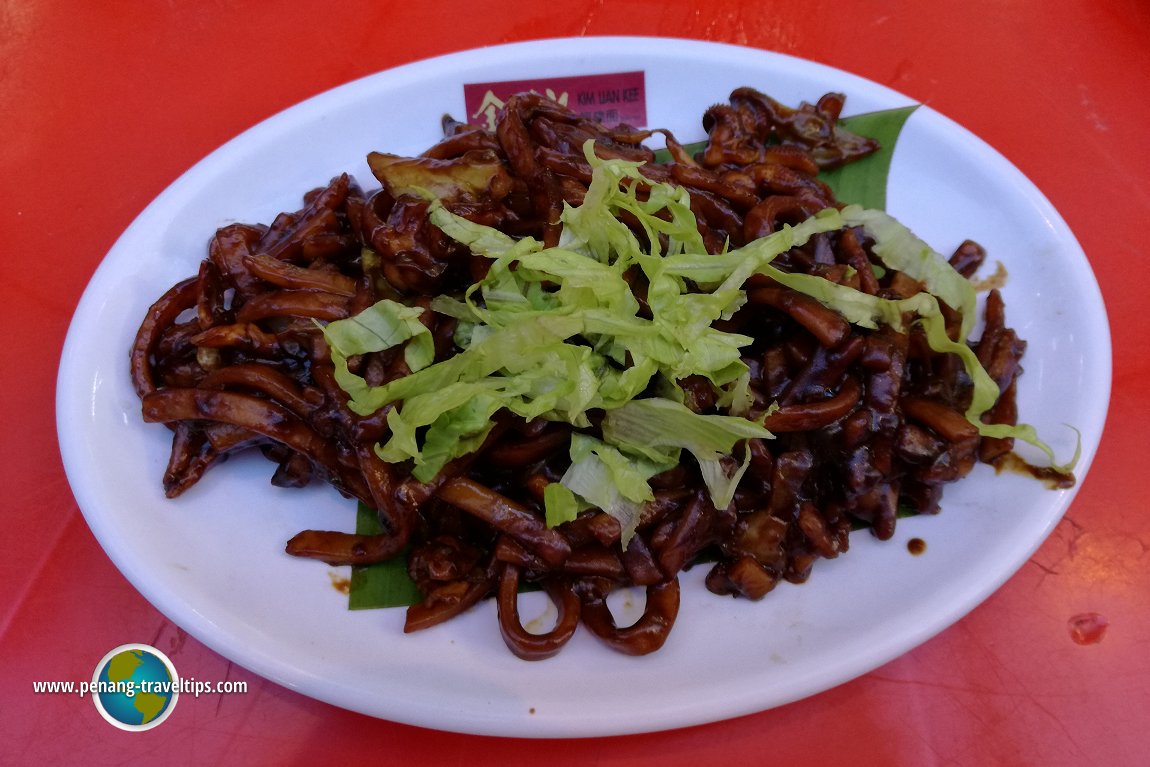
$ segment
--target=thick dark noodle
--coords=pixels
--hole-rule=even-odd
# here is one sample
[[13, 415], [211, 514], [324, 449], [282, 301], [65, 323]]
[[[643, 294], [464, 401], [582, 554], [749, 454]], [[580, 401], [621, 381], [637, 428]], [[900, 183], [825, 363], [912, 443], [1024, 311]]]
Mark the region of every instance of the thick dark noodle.
[[[426, 308], [435, 294], [457, 294], [483, 274], [488, 263], [447, 238], [427, 220], [427, 203], [414, 188], [434, 189], [452, 212], [511, 234], [557, 243], [559, 211], [582, 201], [592, 174], [581, 149], [592, 138], [600, 156], [642, 161], [646, 177], [687, 187], [703, 239], [713, 251], [738, 246], [838, 203], [817, 172], [866, 156], [878, 146], [835, 125], [844, 99], [838, 93], [792, 110], [746, 87], [701, 117], [709, 141], [693, 155], [668, 132], [602, 126], [536, 94], [511, 97], [492, 132], [444, 120], [445, 138], [419, 157], [369, 156], [379, 186], [368, 194], [346, 174], [305, 196], [302, 207], [267, 224], [233, 224], [214, 233], [198, 273], [161, 296], [145, 316], [130, 355], [130, 371], [147, 421], [169, 424], [174, 435], [163, 487], [172, 498], [189, 490], [210, 466], [238, 450], [259, 449], [275, 464], [272, 483], [292, 488], [320, 479], [376, 510], [385, 532], [371, 536], [304, 530], [287, 544], [288, 553], [336, 564], [367, 564], [407, 553], [408, 568], [424, 599], [407, 610], [408, 632], [442, 623], [489, 596], [497, 601], [500, 631], [511, 651], [527, 660], [550, 657], [583, 625], [615, 650], [635, 655], [656, 651], [667, 640], [679, 608], [679, 574], [691, 565], [707, 566], [706, 586], [714, 593], [760, 599], [782, 581], [803, 582], [817, 560], [846, 552], [852, 528], [866, 525], [878, 538], [890, 538], [900, 511], [936, 514], [944, 485], [965, 476], [977, 461], [995, 462], [1013, 449], [1010, 440], [982, 439], [964, 416], [972, 387], [958, 358], [933, 352], [919, 331], [861, 330], [812, 299], [759, 275], [747, 282], [748, 303], [722, 327], [754, 337], [743, 358], [751, 370], [752, 417], [761, 417], [777, 438], [748, 440], [749, 467], [729, 508], [715, 508], [691, 459], [651, 480], [656, 498], [645, 505], [636, 533], [623, 548], [619, 522], [595, 508], [554, 529], [543, 522], [542, 495], [566, 471], [572, 426], [502, 415], [481, 449], [451, 462], [429, 483], [415, 481], [408, 465], [383, 463], [372, 447], [388, 435], [387, 410], [364, 416], [349, 411], [317, 323], [348, 317], [386, 297], [421, 307], [439, 359], [454, 355], [455, 321]], [[774, 261], [782, 270], [817, 275], [885, 298], [903, 298], [923, 289], [905, 274], [877, 271], [866, 231], [850, 229], [818, 235]], [[1006, 324], [1002, 296], [991, 291], [976, 354], [1003, 392], [986, 419], [1014, 424], [1016, 385], [1025, 344]], [[559, 611], [554, 628], [536, 635], [520, 623], [517, 593], [526, 584], [541, 586]], [[351, 359], [352, 368], [374, 386], [409, 373], [400, 348]], [[619, 627], [607, 603], [610, 593], [627, 586], [646, 590], [646, 611], [635, 625]], [[680, 380], [687, 405], [700, 413], [723, 412], [707, 381]], [[957, 249], [951, 264], [970, 277], [986, 254], [969, 241]], [[661, 133], [671, 159], [660, 162], [643, 141]], [[637, 298], [646, 295], [641, 275], [630, 275]], [[954, 337], [959, 323], [945, 306]]]

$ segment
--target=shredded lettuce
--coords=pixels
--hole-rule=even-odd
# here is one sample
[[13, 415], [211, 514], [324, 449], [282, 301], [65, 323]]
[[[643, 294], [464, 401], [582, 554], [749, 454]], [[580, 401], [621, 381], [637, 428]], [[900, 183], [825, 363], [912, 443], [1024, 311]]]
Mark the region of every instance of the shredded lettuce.
[[[552, 483], [566, 489], [577, 502], [581, 499], [586, 507], [598, 507], [621, 523], [621, 543], [625, 549], [639, 523], [644, 502], [654, 499], [649, 482], [651, 477], [678, 464], [677, 457], [659, 457], [655, 459], [624, 453], [619, 447], [586, 435], [577, 433], [572, 435], [570, 451], [572, 463], [558, 483]], [[557, 516], [570, 507], [566, 505], [558, 510], [546, 509], [547, 516]]]
[[[647, 184], [635, 163], [599, 160], [588, 145], [586, 154], [595, 171], [584, 205], [563, 211], [563, 233], [559, 246], [545, 249], [535, 240], [516, 240], [450, 213], [439, 201], [431, 201], [429, 216], [444, 232], [491, 261], [487, 276], [467, 289], [462, 300], [438, 297], [431, 308], [460, 320], [461, 353], [436, 364], [412, 366], [413, 374], [374, 388], [348, 368], [347, 357], [407, 342], [406, 352], [421, 358], [418, 309], [401, 316], [393, 302], [381, 302], [356, 318], [330, 323], [324, 331], [336, 363], [337, 381], [350, 396], [349, 408], [366, 415], [395, 402], [387, 417], [392, 434], [376, 451], [387, 461], [413, 460], [416, 479], [431, 479], [449, 460], [472, 450], [488, 434], [491, 416], [502, 408], [525, 418], [547, 418], [586, 428], [590, 410], [612, 411], [634, 400], [655, 384], [704, 375], [718, 388], [735, 385], [748, 371], [740, 356], [751, 337], [715, 330], [713, 321], [730, 316], [746, 299], [739, 288], [693, 293], [694, 265], [706, 256], [686, 189], [658, 183], [642, 198], [635, 192], [639, 182]], [[755, 249], [765, 260], [805, 240], [820, 226], [808, 225]], [[625, 274], [636, 267], [647, 275], [649, 316], [644, 316]], [[625, 213], [642, 224], [649, 247], [619, 218]], [[370, 344], [357, 343], [361, 326], [385, 325], [385, 331], [370, 333]], [[612, 478], [621, 481], [622, 471], [616, 466]]]
[[[437, 297], [430, 309], [458, 319], [460, 353], [434, 364], [432, 338], [419, 318], [423, 310], [384, 300], [355, 317], [330, 323], [323, 330], [351, 410], [366, 415], [389, 405], [390, 438], [375, 449], [388, 462], [412, 461], [414, 477], [426, 482], [449, 461], [476, 449], [490, 432], [495, 414], [503, 409], [528, 419], [543, 418], [588, 428], [590, 411], [604, 411], [600, 440], [576, 432], [571, 443], [571, 469], [544, 493], [548, 525], [562, 524], [586, 507], [598, 507], [620, 520], [626, 545], [651, 494], [649, 478], [677, 464], [684, 449], [694, 456], [716, 507], [729, 506], [750, 456], [738, 447], [748, 439], [772, 437], [762, 424], [749, 420], [748, 368], [740, 357], [753, 338], [716, 329], [715, 321], [729, 318], [746, 302], [745, 281], [761, 273], [826, 305], [860, 327], [920, 325], [932, 350], [958, 355], [973, 383], [973, 398], [965, 417], [986, 436], [1018, 438], [1043, 450], [1059, 470], [1068, 470], [1030, 426], [987, 425], [980, 418], [997, 400], [998, 389], [966, 341], [976, 313], [974, 288], [948, 262], [888, 214], [856, 206], [825, 210], [803, 222], [721, 254], [707, 254], [685, 189], [644, 179], [636, 162], [598, 159], [589, 141], [584, 153], [594, 172], [583, 204], [563, 210], [560, 244], [549, 248], [530, 238], [518, 240], [453, 214], [437, 200], [430, 201], [429, 217], [444, 233], [491, 261], [487, 276], [470, 287], [461, 298]], [[788, 273], [772, 265], [773, 259], [819, 234], [846, 226], [865, 227], [885, 268], [902, 271], [923, 284], [925, 291], [904, 300], [883, 299], [812, 275]], [[348, 368], [349, 357], [401, 345], [412, 374], [374, 387]], [[698, 415], [682, 404], [677, 382], [691, 375], [708, 378], [732, 415]], [[948, 337], [939, 301], [962, 313], [961, 338]], [[648, 286], [644, 313], [626, 275], [640, 269]], [[639, 224], [641, 238], [622, 219]]]
[[679, 463], [681, 450], [686, 449], [694, 456], [716, 508], [726, 508], [731, 502], [738, 484], [749, 463], [750, 453], [746, 450], [738, 467], [729, 471], [727, 466], [737, 443], [753, 438], [773, 438], [772, 433], [761, 424], [739, 416], [709, 415], [698, 414], [681, 404], [668, 399], [654, 397], [634, 400], [606, 414], [601, 424], [604, 441], [618, 447], [620, 451], [643, 456], [657, 465], [670, 467]]
[[353, 317], [321, 325], [325, 339], [331, 349], [336, 381], [353, 401], [368, 395], [371, 388], [363, 378], [351, 372], [348, 366], [348, 358], [356, 355], [387, 350], [401, 343], [408, 342], [404, 350], [405, 361], [411, 371], [421, 370], [431, 362], [434, 356], [434, 343], [429, 330], [419, 319], [423, 309], [404, 305], [385, 298]]
[[[759, 271], [784, 285], [814, 298], [860, 327], [876, 328], [882, 323], [902, 330], [906, 316], [923, 329], [928, 344], [934, 352], [955, 354], [960, 358], [972, 383], [972, 399], [964, 416], [984, 437], [1013, 438], [1032, 445], [1044, 453], [1056, 471], [1071, 472], [1078, 459], [1080, 446], [1068, 462], [1060, 463], [1052, 448], [1039, 437], [1034, 427], [1028, 424], [985, 424], [980, 418], [999, 399], [999, 389], [966, 341], [975, 318], [976, 298], [974, 287], [941, 256], [894, 218], [883, 212], [848, 206], [841, 211], [841, 220], [845, 226], [863, 226], [876, 241], [874, 251], [890, 269], [900, 270], [923, 283], [925, 291], [905, 299], [884, 299], [812, 275], [787, 273], [768, 264], [761, 266]], [[952, 339], [947, 332], [945, 319], [939, 304], [940, 299], [961, 314], [959, 340]]]
[[863, 226], [877, 240], [873, 250], [888, 269], [900, 271], [921, 282], [927, 291], [961, 314], [960, 337], [964, 339], [969, 336], [976, 317], [976, 292], [973, 284], [954, 269], [947, 260], [895, 219], [882, 211], [863, 209], [857, 206], [849, 206], [842, 211], [843, 223], [848, 226]]

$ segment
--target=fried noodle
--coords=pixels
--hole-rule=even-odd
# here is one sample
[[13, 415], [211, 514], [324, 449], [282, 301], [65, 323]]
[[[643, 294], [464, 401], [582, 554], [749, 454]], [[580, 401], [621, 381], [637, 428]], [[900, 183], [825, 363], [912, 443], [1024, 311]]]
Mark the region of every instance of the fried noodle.
[[[881, 540], [892, 537], [900, 513], [936, 514], [944, 486], [967, 475], [978, 461], [994, 463], [1012, 450], [1012, 439], [984, 438], [966, 418], [972, 384], [957, 356], [933, 351], [918, 327], [861, 329], [819, 302], [760, 274], [746, 281], [747, 302], [722, 328], [754, 337], [741, 356], [750, 370], [751, 411], [776, 437], [748, 439], [734, 458], [749, 461], [731, 504], [717, 509], [690, 457], [651, 480], [653, 494], [624, 548], [619, 520], [594, 507], [560, 526], [548, 527], [542, 511], [546, 488], [565, 474], [572, 432], [598, 433], [564, 423], [500, 413], [480, 449], [451, 461], [429, 482], [415, 480], [409, 464], [385, 462], [374, 447], [388, 436], [388, 407], [367, 415], [354, 413], [338, 383], [320, 324], [353, 316], [385, 297], [424, 309], [418, 318], [432, 334], [436, 361], [456, 355], [456, 320], [428, 308], [435, 295], [460, 296], [491, 264], [442, 233], [428, 218], [427, 189], [453, 213], [512, 235], [558, 244], [562, 208], [581, 205], [593, 174], [582, 149], [592, 139], [598, 156], [642, 162], [642, 175], [687, 188], [702, 239], [712, 254], [735, 248], [839, 204], [818, 172], [867, 156], [878, 144], [836, 127], [844, 97], [834, 93], [793, 110], [750, 88], [741, 88], [702, 115], [707, 144], [693, 154], [666, 131], [604, 126], [535, 94], [512, 96], [492, 132], [444, 119], [444, 138], [417, 158], [374, 153], [367, 158], [380, 186], [368, 194], [346, 173], [304, 197], [302, 207], [267, 224], [231, 224], [216, 231], [196, 275], [173, 286], [147, 311], [130, 353], [131, 376], [146, 420], [169, 426], [173, 445], [162, 483], [169, 498], [181, 495], [227, 455], [256, 448], [275, 464], [273, 485], [298, 488], [318, 479], [376, 510], [385, 532], [369, 536], [322, 530], [303, 531], [287, 544], [287, 553], [340, 565], [366, 565], [404, 555], [423, 599], [407, 610], [407, 632], [440, 624], [488, 597], [496, 599], [500, 632], [512, 653], [529, 660], [554, 656], [581, 624], [613, 649], [630, 654], [652, 653], [665, 643], [679, 608], [679, 572], [696, 564], [709, 566], [705, 586], [714, 593], [760, 600], [781, 581], [804, 582], [816, 561], [846, 552], [851, 530], [864, 525]], [[886, 299], [908, 298], [924, 288], [902, 272], [877, 270], [872, 241], [861, 226], [816, 235], [772, 262], [781, 271], [813, 275]], [[983, 419], [1012, 425], [1018, 416], [1015, 395], [1025, 344], [1006, 324], [1001, 294], [991, 290], [974, 352], [1002, 393]], [[351, 369], [375, 387], [409, 374], [402, 347], [352, 358]], [[542, 588], [558, 608], [554, 627], [542, 634], [529, 632], [519, 618], [518, 593], [526, 583]], [[620, 627], [606, 604], [609, 594], [623, 586], [646, 589], [646, 611], [634, 625]], [[698, 413], [725, 413], [709, 380], [695, 376], [676, 381], [687, 407]], [[986, 257], [977, 243], [965, 242], [950, 261], [966, 278]], [[642, 142], [660, 133], [670, 158], [662, 161]], [[958, 336], [958, 312], [944, 306], [952, 338]]]

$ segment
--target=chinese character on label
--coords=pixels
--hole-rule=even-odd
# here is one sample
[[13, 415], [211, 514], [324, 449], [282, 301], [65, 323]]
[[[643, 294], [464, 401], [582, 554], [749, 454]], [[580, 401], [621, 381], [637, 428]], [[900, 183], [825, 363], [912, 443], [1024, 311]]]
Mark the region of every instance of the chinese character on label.
[[637, 128], [646, 125], [645, 85], [644, 72], [632, 72], [469, 84], [463, 85], [468, 123], [494, 130], [497, 114], [509, 97], [517, 93], [530, 92], [541, 94], [584, 116], [600, 120], [610, 127], [624, 123]]

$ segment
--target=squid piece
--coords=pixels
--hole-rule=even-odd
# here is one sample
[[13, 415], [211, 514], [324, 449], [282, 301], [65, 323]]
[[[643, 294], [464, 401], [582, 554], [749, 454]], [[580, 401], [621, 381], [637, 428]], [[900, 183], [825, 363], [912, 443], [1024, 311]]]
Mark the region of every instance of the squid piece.
[[827, 426], [851, 413], [861, 402], [861, 387], [853, 377], [847, 377], [843, 381], [837, 394], [830, 399], [800, 404], [793, 404], [782, 406], [765, 417], [763, 426], [775, 433], [813, 431]]
[[390, 560], [403, 551], [406, 542], [399, 537], [386, 534], [370, 535], [362, 535], [333, 531], [305, 530], [292, 537], [286, 545], [285, 550], [289, 555], [320, 560], [332, 566], [351, 565], [367, 565]]
[[823, 346], [834, 347], [846, 340], [851, 331], [849, 323], [838, 313], [824, 306], [816, 300], [796, 291], [781, 287], [759, 287], [748, 291], [748, 299], [751, 303], [770, 306], [784, 312], [814, 335]]
[[337, 271], [301, 267], [264, 254], [243, 255], [241, 261], [250, 273], [278, 287], [291, 290], [311, 290], [349, 298], [355, 295], [357, 287], [354, 279]]
[[235, 348], [266, 358], [273, 358], [282, 354], [284, 350], [275, 334], [264, 331], [258, 325], [251, 323], [233, 323], [235, 324], [213, 326], [193, 336], [190, 340], [196, 347], [214, 349]]
[[196, 304], [198, 292], [198, 278], [189, 278], [174, 285], [150, 307], [137, 333], [130, 352], [130, 374], [136, 394], [142, 398], [156, 389], [152, 368], [152, 357], [165, 330], [173, 325], [179, 315]]
[[219, 458], [219, 454], [202, 429], [196, 429], [188, 422], [181, 421], [174, 424], [174, 432], [169, 460], [163, 476], [163, 485], [166, 497], [175, 498], [199, 481], [205, 471]]
[[505, 562], [499, 579], [498, 598], [498, 617], [501, 634], [507, 647], [519, 658], [533, 661], [546, 659], [558, 653], [574, 634], [580, 622], [581, 604], [579, 597], [568, 584], [549, 579], [545, 584], [544, 589], [556, 607], [558, 614], [555, 624], [549, 631], [542, 633], [529, 632], [522, 625], [518, 608], [520, 573], [518, 566]]
[[755, 124], [769, 126], [769, 130], [784, 144], [793, 144], [805, 148], [821, 169], [831, 169], [873, 153], [879, 149], [878, 141], [849, 132], [837, 124], [845, 99], [841, 93], [827, 93], [813, 105], [804, 102], [797, 108], [787, 107], [768, 96], [751, 88], [741, 87], [732, 92], [730, 99], [737, 110], [748, 112], [754, 116]]
[[979, 438], [978, 428], [967, 419], [964, 414], [938, 401], [922, 397], [904, 397], [901, 402], [902, 411], [910, 418], [928, 427], [951, 443], [974, 442]]
[[222, 367], [209, 373], [199, 383], [200, 388], [211, 389], [222, 389], [232, 387], [239, 387], [262, 393], [271, 400], [284, 405], [301, 419], [305, 419], [324, 403], [324, 395], [318, 388], [301, 386], [296, 379], [269, 364], [258, 362], [245, 362]]
[[181, 421], [207, 420], [227, 423], [239, 426], [286, 445], [310, 458], [313, 462], [331, 469], [338, 476], [339, 459], [334, 446], [282, 405], [251, 395], [225, 391], [197, 389], [169, 389], [149, 392], [142, 400], [142, 411], [145, 422], [171, 423]]
[[582, 597], [582, 620], [589, 630], [618, 652], [638, 656], [650, 654], [660, 649], [666, 641], [679, 611], [680, 599], [680, 586], [678, 577], [646, 587], [646, 603], [643, 615], [631, 626], [621, 628], [617, 625], [604, 596], [592, 592]]
[[252, 323], [274, 317], [303, 317], [326, 321], [342, 319], [350, 316], [350, 295], [343, 295], [303, 290], [284, 290], [262, 293], [246, 301], [236, 314], [237, 323]]
[[729, 562], [718, 562], [709, 572], [705, 581], [708, 590], [715, 594], [739, 596], [756, 601], [766, 596], [779, 583], [779, 577], [771, 572], [753, 557], [744, 554]]
[[405, 633], [423, 630], [442, 623], [462, 613], [489, 595], [494, 587], [491, 582], [483, 580], [473, 581], [461, 580], [440, 585], [424, 597], [419, 603], [409, 606], [407, 610], [404, 629]]
[[780, 194], [769, 196], [754, 205], [745, 216], [743, 228], [744, 240], [751, 241], [775, 232], [781, 223], [798, 223], [812, 216], [827, 206], [820, 200], [802, 196]]
[[444, 483], [436, 493], [437, 497], [479, 518], [496, 529], [511, 536], [551, 567], [561, 566], [571, 554], [571, 547], [558, 531], [547, 527], [542, 519], [526, 507], [513, 501], [505, 496], [470, 479], [462, 477], [456, 477]]

